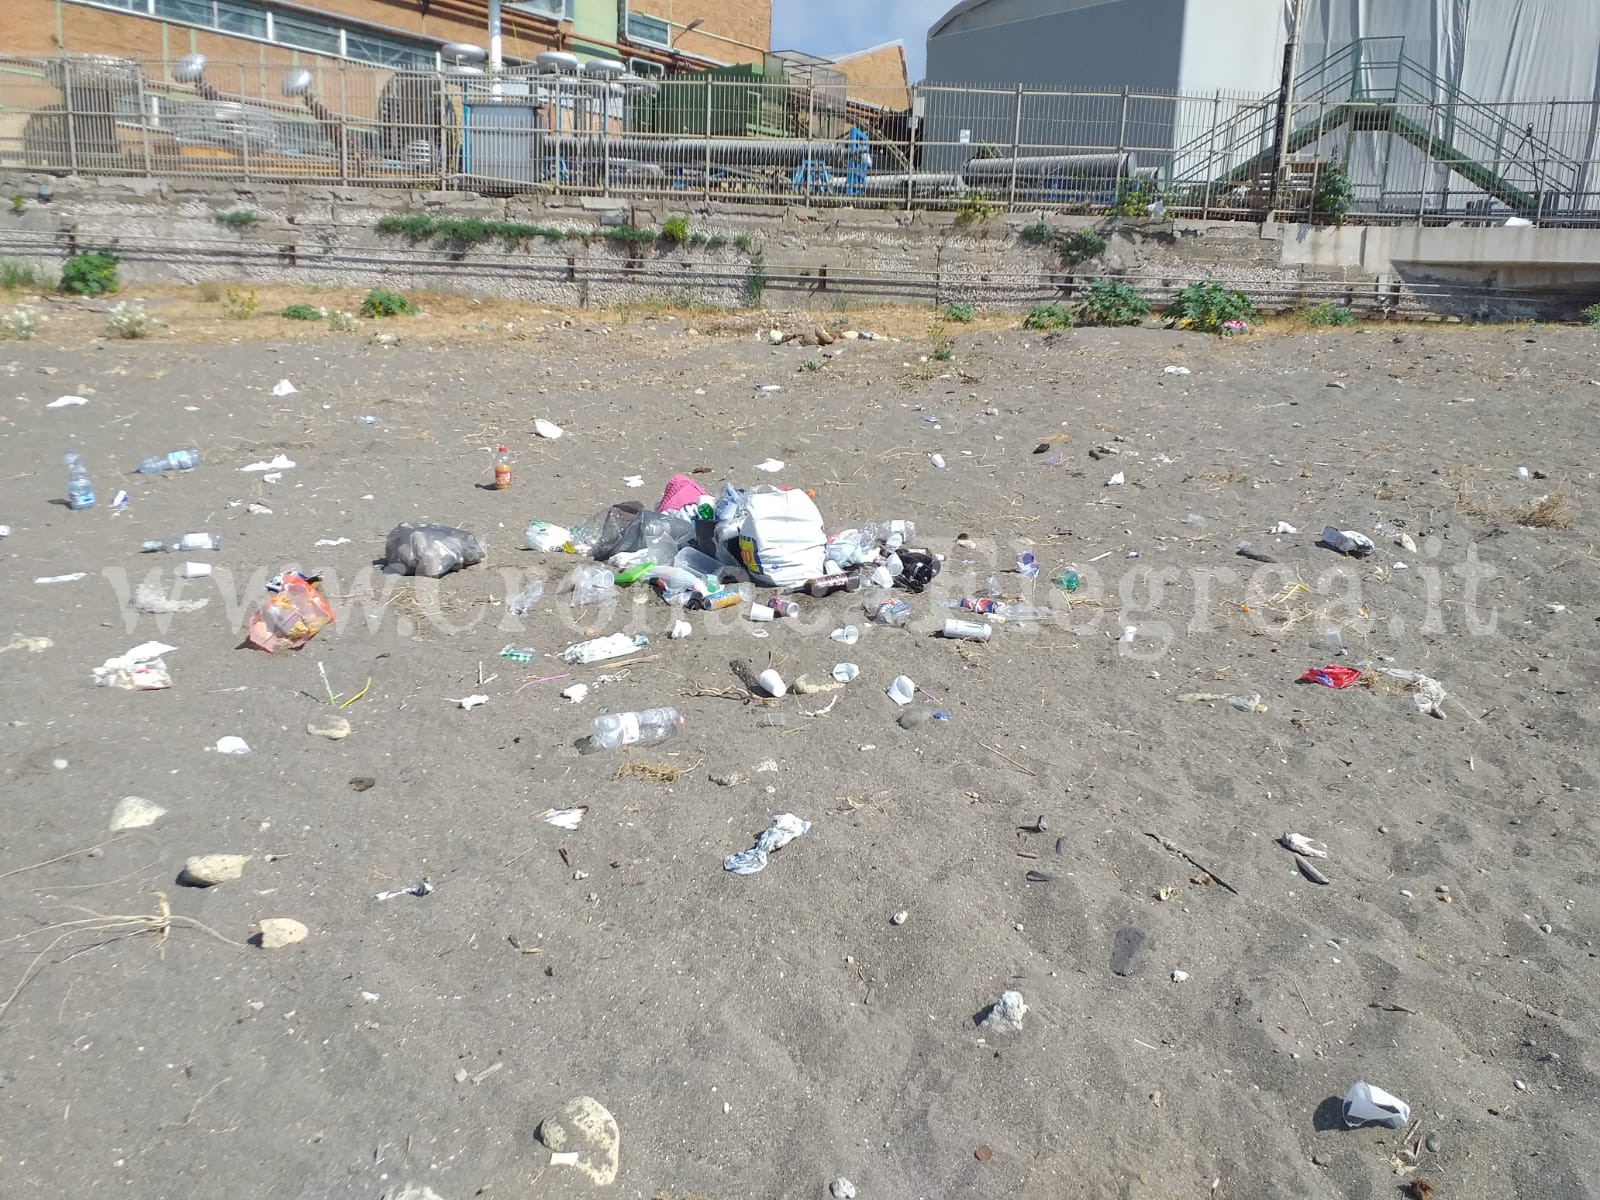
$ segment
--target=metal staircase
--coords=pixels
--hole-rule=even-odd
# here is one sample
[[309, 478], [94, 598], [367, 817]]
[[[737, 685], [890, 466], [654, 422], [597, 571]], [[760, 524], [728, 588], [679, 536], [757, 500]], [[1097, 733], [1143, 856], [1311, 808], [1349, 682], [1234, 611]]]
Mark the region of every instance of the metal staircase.
[[[1302, 72], [1296, 79], [1291, 126], [1286, 136], [1286, 158], [1341, 134], [1376, 133], [1397, 137], [1519, 215], [1549, 217], [1580, 192], [1583, 166], [1536, 135], [1532, 126], [1517, 128], [1501, 109], [1475, 100], [1405, 54], [1402, 38], [1359, 39]], [[1271, 192], [1277, 96], [1272, 94], [1246, 108], [1220, 152], [1211, 133], [1174, 151], [1179, 191], [1212, 193], [1261, 184]], [[1323, 161], [1340, 162], [1345, 155], [1323, 155]]]

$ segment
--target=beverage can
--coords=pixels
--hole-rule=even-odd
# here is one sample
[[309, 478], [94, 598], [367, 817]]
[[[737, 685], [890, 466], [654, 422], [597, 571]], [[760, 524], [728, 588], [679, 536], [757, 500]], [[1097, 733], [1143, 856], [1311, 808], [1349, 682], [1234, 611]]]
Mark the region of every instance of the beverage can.
[[1030, 552], [1025, 552], [1017, 558], [1017, 571], [1026, 578], [1034, 578], [1038, 576], [1040, 568], [1037, 558]]
[[947, 619], [944, 624], [943, 633], [944, 638], [985, 641], [989, 640], [992, 630], [990, 625], [979, 622], [954, 619]]
[[799, 615], [799, 606], [795, 601], [780, 597], [772, 597], [766, 605], [779, 617], [793, 618]]
[[742, 602], [744, 597], [738, 589], [733, 587], [724, 587], [711, 592], [699, 600], [697, 607], [708, 610], [724, 609], [735, 606]]

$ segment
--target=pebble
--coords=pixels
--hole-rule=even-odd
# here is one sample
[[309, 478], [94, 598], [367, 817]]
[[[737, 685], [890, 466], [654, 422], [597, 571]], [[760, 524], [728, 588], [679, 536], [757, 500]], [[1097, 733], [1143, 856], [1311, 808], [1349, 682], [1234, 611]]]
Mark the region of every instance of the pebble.
[[569, 1101], [555, 1114], [542, 1120], [536, 1133], [539, 1139], [551, 1152], [576, 1154], [576, 1160], [570, 1164], [597, 1186], [607, 1186], [615, 1181], [619, 1168], [620, 1131], [614, 1116], [593, 1097], [581, 1096]]
[[829, 1187], [830, 1195], [837, 1200], [854, 1200], [858, 1193], [854, 1184], [847, 1178], [841, 1176], [833, 1180]]
[[195, 887], [210, 887], [220, 883], [240, 879], [245, 865], [251, 860], [251, 856], [232, 854], [214, 854], [187, 858], [180, 877], [184, 884]]
[[721, 787], [731, 787], [739, 785], [748, 781], [749, 776], [743, 773], [735, 771], [710, 776], [711, 782]]
[[905, 910], [900, 910], [893, 914], [890, 919], [892, 925], [899, 926], [903, 925], [908, 919], [909, 913]]
[[1183, 983], [1189, 979], [1189, 973], [1181, 970], [1174, 970], [1172, 973], [1172, 980], [1176, 983]]
[[1425, 1145], [1427, 1150], [1432, 1153], [1438, 1153], [1440, 1149], [1441, 1141], [1439, 1137], [1436, 1133], [1429, 1133], [1425, 1140]]
[[306, 733], [333, 741], [341, 741], [348, 737], [351, 731], [350, 723], [346, 718], [328, 713], [307, 723]]
[[1514, 1087], [1519, 1091], [1527, 1091], [1527, 1086], [1524, 1081], [1518, 1079], [1514, 1081]]
[[111, 832], [119, 832], [131, 829], [147, 827], [166, 814], [166, 809], [160, 805], [137, 796], [126, 796], [113, 809], [109, 827]]
[[268, 950], [282, 948], [303, 941], [308, 935], [308, 928], [297, 920], [286, 918], [269, 918], [259, 921], [259, 946]]
[[1023, 1018], [1029, 1009], [1021, 993], [1015, 990], [1006, 990], [988, 1010], [979, 1022], [979, 1027], [992, 1032], [1010, 1033], [1020, 1032]]
[[1548, 923], [1542, 923], [1539, 927], [1541, 933], [1546, 934], [1551, 934], [1553, 931], [1553, 926]]

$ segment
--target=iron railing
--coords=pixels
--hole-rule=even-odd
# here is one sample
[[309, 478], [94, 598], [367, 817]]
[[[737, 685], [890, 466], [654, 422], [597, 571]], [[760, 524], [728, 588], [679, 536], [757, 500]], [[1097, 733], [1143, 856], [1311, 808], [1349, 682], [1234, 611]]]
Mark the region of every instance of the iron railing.
[[1399, 39], [1372, 39], [1352, 45], [1301, 73], [1285, 135], [1286, 178], [1273, 180], [1278, 97], [919, 85], [907, 90], [820, 86], [805, 77], [633, 79], [514, 70], [500, 77], [387, 69], [327, 60], [294, 87], [263, 64], [209, 64], [195, 81], [175, 64], [86, 57], [0, 56], [0, 171], [177, 177], [243, 183], [329, 182], [478, 191], [892, 207], [1256, 218], [1274, 210], [1287, 219], [1330, 218], [1328, 177], [1337, 169], [1350, 183], [1347, 219], [1374, 222], [1525, 219], [1538, 224], [1600, 224], [1600, 105], [1592, 99], [1486, 105], [1460, 93], [1405, 56]]

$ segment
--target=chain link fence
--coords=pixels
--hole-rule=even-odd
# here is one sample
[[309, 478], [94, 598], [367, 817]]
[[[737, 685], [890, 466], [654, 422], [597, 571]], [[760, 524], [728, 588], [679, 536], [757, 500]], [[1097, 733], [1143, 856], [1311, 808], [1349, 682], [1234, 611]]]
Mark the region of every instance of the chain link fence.
[[0, 169], [281, 183], [312, 181], [513, 193], [572, 194], [958, 210], [974, 216], [1005, 209], [1146, 217], [1263, 218], [1409, 223], [1439, 220], [1600, 226], [1600, 102], [1578, 101], [1485, 105], [1467, 99], [1421, 100], [1406, 91], [1321, 96], [1295, 104], [1280, 141], [1277, 99], [1218, 92], [1205, 96], [926, 85], [883, 90], [787, 75], [642, 79], [620, 73], [558, 74], [520, 67], [499, 75], [383, 69], [338, 60], [288, 72], [258, 64], [156, 63], [110, 58], [0, 56]]

